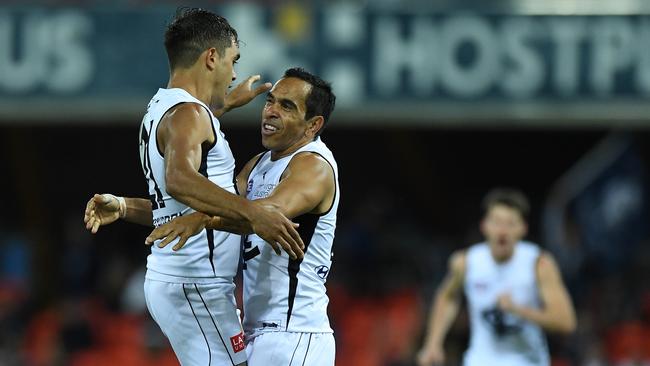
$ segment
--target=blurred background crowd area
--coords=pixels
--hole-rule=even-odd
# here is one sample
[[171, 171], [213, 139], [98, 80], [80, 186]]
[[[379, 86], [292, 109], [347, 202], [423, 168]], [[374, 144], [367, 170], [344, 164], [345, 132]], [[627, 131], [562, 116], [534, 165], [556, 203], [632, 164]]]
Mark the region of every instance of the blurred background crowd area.
[[[650, 234], [649, 227], [650, 119], [650, 6], [646, 1], [381, 1], [303, 1], [195, 2], [225, 15], [240, 33], [242, 58], [236, 69], [239, 79], [261, 72], [263, 80], [274, 81], [290, 66], [302, 66], [333, 82], [338, 105], [323, 137], [338, 159], [342, 194], [332, 270], [328, 280], [331, 318], [337, 341], [337, 365], [386, 366], [411, 365], [424, 335], [431, 298], [445, 271], [450, 253], [479, 241], [480, 200], [494, 186], [520, 187], [532, 200], [529, 237], [556, 257], [578, 312], [578, 332], [567, 337], [548, 335], [554, 366], [650, 365]], [[178, 3], [171, 1], [40, 1], [1, 1], [0, 7], [0, 190], [0, 365], [177, 365], [166, 340], [146, 312], [142, 287], [147, 249], [143, 242], [150, 229], [119, 222], [93, 236], [83, 228], [83, 208], [93, 193], [109, 192], [127, 196], [146, 195], [137, 146], [138, 127], [147, 101], [169, 76], [161, 36]], [[223, 128], [239, 166], [261, 150], [259, 132], [260, 100], [222, 117]], [[469, 336], [466, 316], [459, 317], [447, 340], [449, 365], [458, 365]]]

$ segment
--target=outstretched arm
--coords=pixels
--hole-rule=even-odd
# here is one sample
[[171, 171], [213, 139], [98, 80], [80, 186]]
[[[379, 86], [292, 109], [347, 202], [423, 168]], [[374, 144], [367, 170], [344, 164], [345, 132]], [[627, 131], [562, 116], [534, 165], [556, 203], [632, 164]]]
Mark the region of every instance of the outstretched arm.
[[[152, 245], [157, 239], [162, 239], [157, 245], [162, 248], [178, 238], [178, 242], [171, 249], [176, 251], [181, 249], [189, 238], [200, 233], [205, 228], [229, 232], [237, 234], [249, 234], [253, 231], [244, 224], [234, 220], [224, 220], [220, 217], [213, 217], [199, 212], [195, 212], [188, 215], [178, 217], [153, 230], [145, 240], [145, 245]], [[280, 254], [281, 249], [278, 246], [275, 253]]]
[[152, 203], [149, 199], [138, 198], [124, 197], [126, 206], [126, 211], [123, 220], [141, 225], [153, 227]]
[[460, 308], [461, 294], [464, 278], [466, 258], [465, 251], [460, 251], [453, 254], [449, 261], [449, 269], [447, 274], [436, 293], [435, 299], [430, 312], [428, 328], [423, 347], [418, 354], [417, 361], [419, 366], [443, 365], [445, 361], [445, 355], [443, 347], [445, 337], [447, 333], [457, 316]]
[[[334, 199], [335, 191], [335, 182], [333, 169], [326, 160], [316, 154], [310, 153], [302, 153], [295, 156], [286, 169], [280, 182], [269, 197], [255, 201], [265, 205], [271, 205], [288, 217], [293, 218], [305, 213], [323, 213], [329, 209]], [[181, 248], [188, 238], [196, 234], [206, 227], [214, 229], [242, 234], [248, 234], [253, 233], [251, 227], [241, 220], [235, 220], [218, 216], [214, 218], [197, 212], [187, 216], [177, 218], [153, 231], [146, 239], [146, 243], [151, 244], [156, 240], [162, 239], [158, 246], [165, 246], [176, 238], [180, 238], [178, 242], [172, 249], [177, 250]], [[245, 193], [248, 177], [259, 155], [249, 161], [237, 177], [238, 190], [241, 194]], [[275, 251], [279, 253], [280, 248], [270, 243]]]
[[[189, 238], [197, 234], [206, 228], [229, 232], [237, 234], [249, 234], [253, 232], [251, 226], [243, 220], [230, 220], [217, 216], [212, 216], [199, 212], [195, 212], [185, 216], [178, 217], [169, 222], [154, 229], [146, 239], [144, 244], [151, 245], [157, 240], [161, 239], [157, 246], [164, 247], [174, 240], [178, 238], [178, 242], [171, 248], [176, 251], [181, 249]], [[258, 154], [247, 162], [236, 178], [237, 190], [240, 195], [245, 196], [249, 174], [262, 154]]]
[[513, 303], [509, 296], [505, 295], [499, 298], [499, 305], [504, 311], [508, 311], [530, 321], [538, 324], [547, 331], [563, 333], [570, 333], [574, 331], [576, 327], [576, 322], [575, 311], [568, 293], [562, 280], [560, 272], [552, 256], [548, 253], [543, 253], [538, 260], [536, 268], [537, 278], [542, 304], [542, 309], [519, 306]]

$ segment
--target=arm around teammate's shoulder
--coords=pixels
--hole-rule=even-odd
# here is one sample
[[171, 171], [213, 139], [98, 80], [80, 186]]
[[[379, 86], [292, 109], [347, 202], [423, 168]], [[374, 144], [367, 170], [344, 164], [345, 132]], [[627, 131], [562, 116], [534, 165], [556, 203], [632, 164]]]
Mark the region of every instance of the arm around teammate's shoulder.
[[320, 214], [327, 212], [332, 206], [336, 193], [336, 182], [333, 168], [321, 155], [305, 151], [294, 156], [283, 174], [280, 182], [269, 196], [261, 201], [277, 206], [286, 217], [293, 218], [307, 213]]
[[[226, 217], [214, 216], [207, 224], [207, 228], [244, 235], [253, 233], [253, 229], [250, 224], [250, 223], [244, 220], [236, 220], [225, 218]], [[238, 174], [236, 178], [237, 191], [240, 196], [246, 197], [247, 192], [248, 178], [252, 170], [263, 154], [264, 153], [259, 153], [249, 160], [244, 166]]]

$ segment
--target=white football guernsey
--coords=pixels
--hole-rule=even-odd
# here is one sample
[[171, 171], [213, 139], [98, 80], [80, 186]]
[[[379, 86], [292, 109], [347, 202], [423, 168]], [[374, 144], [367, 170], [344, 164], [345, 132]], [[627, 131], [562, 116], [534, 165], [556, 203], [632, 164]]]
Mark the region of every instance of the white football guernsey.
[[494, 260], [487, 243], [482, 243], [471, 246], [467, 251], [466, 258], [465, 289], [470, 317], [471, 335], [468, 349], [465, 354], [464, 366], [497, 366], [546, 366], [550, 364], [545, 335], [539, 326], [515, 315], [497, 310], [497, 300], [500, 295], [506, 293], [510, 294], [513, 302], [519, 305], [536, 308], [540, 307], [539, 291], [537, 286], [536, 265], [541, 252], [537, 245], [527, 242], [518, 242], [515, 247], [513, 255], [507, 262], [499, 263]]
[[325, 282], [331, 266], [332, 248], [335, 231], [337, 210], [340, 196], [337, 165], [331, 152], [319, 137], [290, 155], [272, 162], [270, 151], [262, 154], [247, 179], [247, 199], [254, 200], [266, 197], [273, 191], [292, 158], [298, 153], [311, 152], [320, 155], [331, 165], [334, 175], [336, 191], [332, 205], [326, 213], [318, 215], [314, 214], [304, 214], [291, 220], [300, 224], [298, 230], [305, 245], [305, 254], [303, 260], [293, 260], [284, 252], [279, 256], [259, 236], [252, 234], [244, 238], [244, 329], [248, 337], [259, 332], [275, 331], [332, 333], [327, 314], [328, 298], [326, 294]]
[[[158, 146], [156, 137], [158, 125], [165, 114], [173, 107], [182, 103], [195, 103], [201, 105], [209, 114], [215, 138], [214, 144], [203, 147], [199, 172], [215, 184], [230, 192], [235, 192], [234, 175], [235, 160], [227, 142], [220, 128], [220, 123], [205, 104], [182, 89], [159, 89], [150, 102], [140, 128], [140, 153], [144, 174], [147, 181], [153, 210], [153, 224], [157, 227], [179, 216], [195, 211], [176, 200], [166, 192], [164, 161], [163, 153]], [[207, 229], [189, 239], [181, 251], [172, 251], [174, 241], [164, 248], [159, 248], [156, 241], [151, 247], [152, 251], [147, 260], [147, 278], [175, 283], [209, 281], [218, 277], [232, 280], [236, 273], [240, 251], [240, 236], [229, 233]]]

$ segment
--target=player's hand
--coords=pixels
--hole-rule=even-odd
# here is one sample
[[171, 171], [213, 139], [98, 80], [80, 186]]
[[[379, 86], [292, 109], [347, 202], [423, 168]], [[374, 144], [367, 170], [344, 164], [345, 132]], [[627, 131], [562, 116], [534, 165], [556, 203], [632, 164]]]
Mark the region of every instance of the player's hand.
[[248, 78], [239, 84], [226, 95], [225, 104], [222, 112], [224, 113], [228, 111], [242, 106], [247, 104], [260, 94], [264, 93], [270, 90], [272, 86], [272, 84], [268, 82], [264, 83], [253, 89], [253, 84], [261, 79], [261, 75], [253, 75]]
[[416, 362], [418, 366], [440, 366], [444, 365], [445, 361], [445, 355], [444, 351], [442, 347], [435, 346], [433, 347], [427, 347], [420, 350], [416, 356]]
[[210, 216], [199, 212], [195, 212], [185, 216], [178, 217], [154, 229], [145, 240], [145, 245], [152, 245], [156, 240], [161, 239], [163, 240], [158, 244], [158, 247], [163, 248], [177, 238], [180, 238], [178, 242], [171, 249], [175, 251], [181, 249], [189, 238], [199, 233], [204, 229], [211, 218]]
[[115, 196], [108, 194], [95, 194], [87, 203], [84, 215], [84, 221], [86, 228], [94, 234], [98, 231], [99, 227], [110, 224], [120, 218], [120, 205], [118, 200]]
[[512, 300], [510, 294], [503, 294], [498, 297], [497, 303], [497, 307], [502, 311], [511, 313], [514, 312], [515, 306], [515, 305]]
[[296, 229], [299, 225], [294, 223], [285, 217], [278, 208], [273, 205], [255, 203], [257, 210], [251, 221], [251, 225], [253, 232], [267, 242], [279, 256], [282, 248], [292, 259], [301, 259], [304, 255], [304, 244]]

